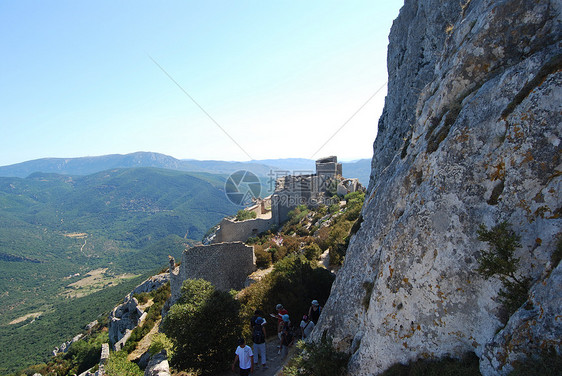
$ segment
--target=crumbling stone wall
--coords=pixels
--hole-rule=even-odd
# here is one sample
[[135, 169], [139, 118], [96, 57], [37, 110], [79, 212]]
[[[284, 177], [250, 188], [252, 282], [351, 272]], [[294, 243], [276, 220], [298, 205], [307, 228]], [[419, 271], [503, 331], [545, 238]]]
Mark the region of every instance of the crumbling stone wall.
[[239, 241], [243, 242], [250, 238], [268, 230], [275, 224], [270, 214], [264, 218], [259, 218], [242, 221], [236, 221], [229, 218], [225, 218], [221, 221], [220, 226], [212, 243], [217, 243]]
[[[220, 243], [189, 248], [183, 252], [180, 267], [170, 267], [170, 277], [172, 300], [172, 304], [179, 298], [183, 282], [187, 279], [194, 279], [201, 278], [210, 282], [218, 289], [227, 291], [231, 289], [242, 289], [247, 276], [255, 270], [255, 258], [254, 251], [252, 246], [248, 246], [241, 242], [232, 242], [228, 243]], [[171, 258], [171, 265], [174, 261]]]

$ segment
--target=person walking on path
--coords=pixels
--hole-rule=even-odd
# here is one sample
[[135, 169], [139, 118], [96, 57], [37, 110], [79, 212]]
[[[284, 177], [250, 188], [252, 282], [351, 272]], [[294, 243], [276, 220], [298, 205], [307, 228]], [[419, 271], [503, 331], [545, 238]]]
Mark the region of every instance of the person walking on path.
[[288, 348], [293, 344], [294, 340], [290, 325], [290, 318], [288, 314], [282, 316], [283, 321], [281, 335], [281, 349], [282, 359], [285, 359], [288, 353]]
[[322, 310], [322, 308], [319, 304], [317, 300], [313, 300], [311, 303], [311, 307], [309, 309], [308, 316], [311, 321], [316, 325], [317, 323]]
[[258, 369], [259, 358], [261, 355], [262, 365], [262, 369], [267, 369], [266, 360], [266, 338], [265, 321], [262, 317], [258, 317], [255, 321], [252, 331], [252, 340], [254, 343], [253, 351], [254, 353], [254, 360], [255, 368]]
[[279, 348], [278, 354], [282, 353], [281, 352], [282, 343], [282, 338], [281, 334], [283, 326], [283, 317], [284, 315], [288, 315], [288, 311], [284, 308], [282, 304], [277, 304], [276, 307], [277, 314], [270, 314], [272, 318], [277, 318], [278, 320], [278, 325], [277, 329], [278, 333], [279, 343], [278, 349]]
[[310, 335], [315, 326], [314, 322], [311, 321], [307, 315], [304, 315], [302, 320], [300, 324], [301, 331], [301, 335], [303, 340], [308, 338]]
[[232, 371], [235, 372], [235, 366], [237, 361], [239, 361], [240, 376], [247, 376], [254, 371], [253, 353], [250, 347], [245, 345], [245, 341], [242, 337], [238, 341], [238, 346], [235, 352], [235, 357], [234, 361], [232, 365]]

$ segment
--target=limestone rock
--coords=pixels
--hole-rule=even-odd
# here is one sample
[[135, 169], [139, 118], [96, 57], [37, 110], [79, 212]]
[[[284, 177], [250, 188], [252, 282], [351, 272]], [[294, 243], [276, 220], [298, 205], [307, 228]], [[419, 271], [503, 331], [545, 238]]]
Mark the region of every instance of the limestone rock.
[[85, 330], [88, 331], [90, 330], [97, 325], [98, 325], [98, 320], [93, 320], [95, 321], [91, 322], [90, 323], [86, 325]]
[[562, 325], [562, 263], [556, 268], [548, 277], [543, 279], [532, 288], [529, 301], [512, 316], [507, 324], [485, 347], [482, 357], [481, 368], [484, 374], [508, 375], [512, 368], [510, 364], [517, 360], [522, 360], [526, 357], [538, 354], [543, 349], [553, 348], [561, 351]]
[[150, 292], [159, 288], [165, 284], [170, 281], [169, 273], [163, 273], [156, 275], [149, 278], [135, 288], [129, 295], [139, 294], [145, 292]]
[[165, 350], [153, 356], [149, 362], [144, 374], [146, 376], [171, 376], [170, 372], [169, 365], [167, 358], [166, 352]]
[[121, 340], [126, 335], [127, 331], [135, 328], [141, 321], [144, 311], [138, 307], [138, 301], [129, 295], [125, 299], [124, 303], [114, 308], [109, 317], [109, 324], [108, 326], [109, 340], [112, 347]]
[[[562, 228], [561, 209], [562, 67], [560, 55], [562, 5], [559, 1], [491, 0], [451, 1], [421, 1], [407, 0], [391, 30], [388, 59], [389, 80], [388, 92], [375, 143], [371, 179], [362, 213], [364, 221], [356, 235], [351, 239], [344, 266], [339, 271], [330, 296], [312, 338], [318, 340], [325, 330], [332, 336], [337, 347], [352, 354], [349, 366], [349, 375], [371, 375], [380, 373], [395, 363], [425, 358], [458, 356], [473, 350], [481, 359], [481, 370], [485, 376], [503, 374], [495, 360], [506, 345], [495, 333], [507, 322], [497, 298], [501, 283], [495, 279], [484, 280], [476, 271], [479, 251], [487, 245], [478, 241], [476, 231], [481, 223], [489, 227], [506, 220], [521, 237], [522, 246], [515, 255], [521, 259], [519, 273], [539, 280], [544, 274]], [[536, 321], [531, 338], [559, 332], [547, 321]], [[519, 311], [504, 330], [521, 333], [527, 312]], [[539, 282], [533, 288], [533, 306], [545, 307]], [[519, 357], [519, 349], [507, 354], [506, 362]], [[560, 299], [559, 288], [549, 300]]]

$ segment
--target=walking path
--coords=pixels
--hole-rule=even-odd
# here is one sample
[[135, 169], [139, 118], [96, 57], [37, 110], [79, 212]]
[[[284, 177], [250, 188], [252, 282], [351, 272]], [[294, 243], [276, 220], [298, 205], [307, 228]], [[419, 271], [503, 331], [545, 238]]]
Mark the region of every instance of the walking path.
[[[289, 355], [284, 359], [282, 359], [281, 355], [278, 355], [278, 350], [277, 346], [279, 343], [277, 337], [269, 337], [266, 343], [266, 351], [267, 369], [263, 369], [261, 365], [261, 359], [258, 361], [260, 362], [257, 368], [254, 368], [254, 373], [251, 375], [260, 376], [277, 376], [282, 374], [280, 372], [286, 363], [294, 354], [296, 350], [296, 345], [294, 345], [290, 348]], [[230, 376], [239, 374], [238, 367], [235, 373], [228, 371], [221, 374], [218, 376]], [[232, 358], [234, 359], [234, 350]]]

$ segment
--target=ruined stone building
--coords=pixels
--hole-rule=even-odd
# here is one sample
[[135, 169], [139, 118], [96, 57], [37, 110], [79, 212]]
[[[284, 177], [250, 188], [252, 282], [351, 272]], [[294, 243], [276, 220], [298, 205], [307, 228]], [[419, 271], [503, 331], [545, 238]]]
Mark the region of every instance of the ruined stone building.
[[170, 258], [170, 269], [171, 303], [175, 302], [179, 297], [181, 293], [181, 286], [186, 279], [204, 279], [210, 282], [218, 289], [228, 291], [231, 289], [243, 289], [245, 281], [248, 275], [255, 271], [255, 258], [254, 251], [252, 246], [248, 246], [241, 242], [231, 242], [227, 243], [221, 243], [192, 247], [185, 250], [182, 255], [180, 266], [176, 266], [174, 258]]
[[261, 199], [256, 199], [254, 205], [245, 209], [245, 210], [256, 213], [256, 218], [242, 221], [238, 221], [234, 218], [225, 218], [221, 221], [213, 239], [212, 238], [211, 243], [216, 243], [238, 241], [245, 241], [249, 238], [257, 235], [270, 229], [275, 223], [272, 218], [271, 205], [271, 196]]
[[345, 194], [362, 189], [357, 179], [345, 179], [342, 175], [342, 164], [338, 163], [336, 155], [316, 160], [316, 173], [307, 175], [290, 175], [277, 178], [275, 192], [271, 197], [272, 219], [276, 224], [280, 224], [288, 219], [288, 213], [296, 207], [300, 205], [312, 206], [313, 207], [321, 204], [328, 205], [340, 200], [331, 198], [336, 194]]

